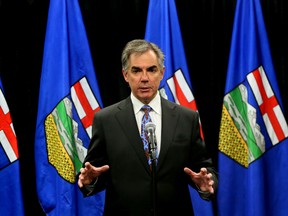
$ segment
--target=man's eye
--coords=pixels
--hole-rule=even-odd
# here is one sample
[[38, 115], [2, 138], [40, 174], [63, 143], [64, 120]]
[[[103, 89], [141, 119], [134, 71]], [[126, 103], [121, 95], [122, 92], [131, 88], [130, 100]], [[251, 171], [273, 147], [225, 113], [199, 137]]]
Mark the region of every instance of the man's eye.
[[154, 72], [153, 73], [157, 72], [157, 68], [152, 68], [147, 70], [150, 72]]
[[150, 72], [154, 73], [158, 71], [158, 68], [155, 66], [148, 68], [147, 71]]
[[132, 72], [135, 73], [139, 72], [141, 70], [137, 69], [132, 69]]

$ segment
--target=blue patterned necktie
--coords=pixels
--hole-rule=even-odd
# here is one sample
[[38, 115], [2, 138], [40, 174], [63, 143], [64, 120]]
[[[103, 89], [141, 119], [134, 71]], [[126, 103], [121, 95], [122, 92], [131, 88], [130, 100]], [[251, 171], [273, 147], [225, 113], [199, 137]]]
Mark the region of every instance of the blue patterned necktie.
[[152, 109], [149, 105], [145, 105], [140, 109], [145, 112], [144, 113], [141, 123], [141, 137], [144, 147], [145, 154], [147, 158], [149, 166], [151, 167], [151, 161], [149, 153], [149, 147], [148, 136], [146, 132], [145, 131], [145, 127], [146, 123], [151, 122], [151, 118], [149, 114], [149, 113]]

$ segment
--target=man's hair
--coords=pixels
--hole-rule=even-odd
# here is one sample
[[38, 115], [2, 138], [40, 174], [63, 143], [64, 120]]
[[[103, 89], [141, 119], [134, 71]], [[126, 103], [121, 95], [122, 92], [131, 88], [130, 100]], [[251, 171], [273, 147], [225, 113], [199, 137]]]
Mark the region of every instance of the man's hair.
[[140, 55], [148, 51], [148, 50], [152, 50], [156, 55], [158, 60], [158, 64], [159, 64], [161, 71], [164, 67], [164, 59], [165, 57], [161, 49], [155, 44], [142, 39], [136, 39], [127, 43], [123, 50], [121, 58], [122, 65], [122, 69], [125, 71], [127, 71], [129, 67], [129, 59], [131, 55], [135, 53]]

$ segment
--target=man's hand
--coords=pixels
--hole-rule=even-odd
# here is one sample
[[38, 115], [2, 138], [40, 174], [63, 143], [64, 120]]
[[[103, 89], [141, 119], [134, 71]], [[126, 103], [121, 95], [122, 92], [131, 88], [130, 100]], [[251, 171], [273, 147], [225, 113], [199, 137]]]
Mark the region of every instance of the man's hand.
[[214, 182], [212, 178], [212, 174], [208, 172], [206, 168], [201, 168], [200, 172], [198, 173], [194, 172], [190, 169], [186, 167], [185, 166], [184, 171], [185, 173], [189, 175], [191, 179], [200, 190], [200, 191], [205, 192], [209, 192], [210, 194], [214, 194], [214, 190], [213, 186]]
[[101, 167], [96, 167], [90, 164], [90, 162], [86, 162], [85, 165], [85, 167], [80, 169], [80, 172], [78, 180], [78, 185], [81, 189], [84, 185], [92, 184], [90, 183], [94, 180], [104, 172], [105, 172], [110, 169], [108, 165], [105, 165]]

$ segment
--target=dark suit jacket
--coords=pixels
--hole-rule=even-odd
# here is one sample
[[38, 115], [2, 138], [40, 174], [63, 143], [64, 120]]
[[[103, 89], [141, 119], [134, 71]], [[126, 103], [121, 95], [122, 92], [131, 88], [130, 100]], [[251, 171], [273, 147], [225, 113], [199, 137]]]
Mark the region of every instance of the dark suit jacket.
[[[123, 215], [127, 216], [131, 215], [136, 216], [152, 215], [152, 197], [151, 172], [149, 168], [138, 129], [130, 96], [120, 102], [105, 108], [96, 113], [94, 118], [91, 141], [84, 164], [87, 160], [97, 167], [107, 164], [111, 167], [108, 172], [100, 176], [92, 193], [106, 189], [105, 215]], [[180, 106], [165, 99], [161, 98], [162, 110], [162, 126], [161, 149], [158, 160], [157, 171], [157, 215], [163, 215], [167, 216], [172, 215], [193, 215], [193, 211], [191, 203], [188, 185], [195, 186], [188, 176], [182, 171], [186, 166], [198, 172], [201, 167], [208, 167], [212, 167], [211, 159], [207, 156], [204, 142], [202, 142], [199, 131], [199, 119], [198, 114], [190, 109]], [[83, 190], [84, 195], [87, 195], [87, 191]], [[210, 168], [210, 172], [214, 171]]]

